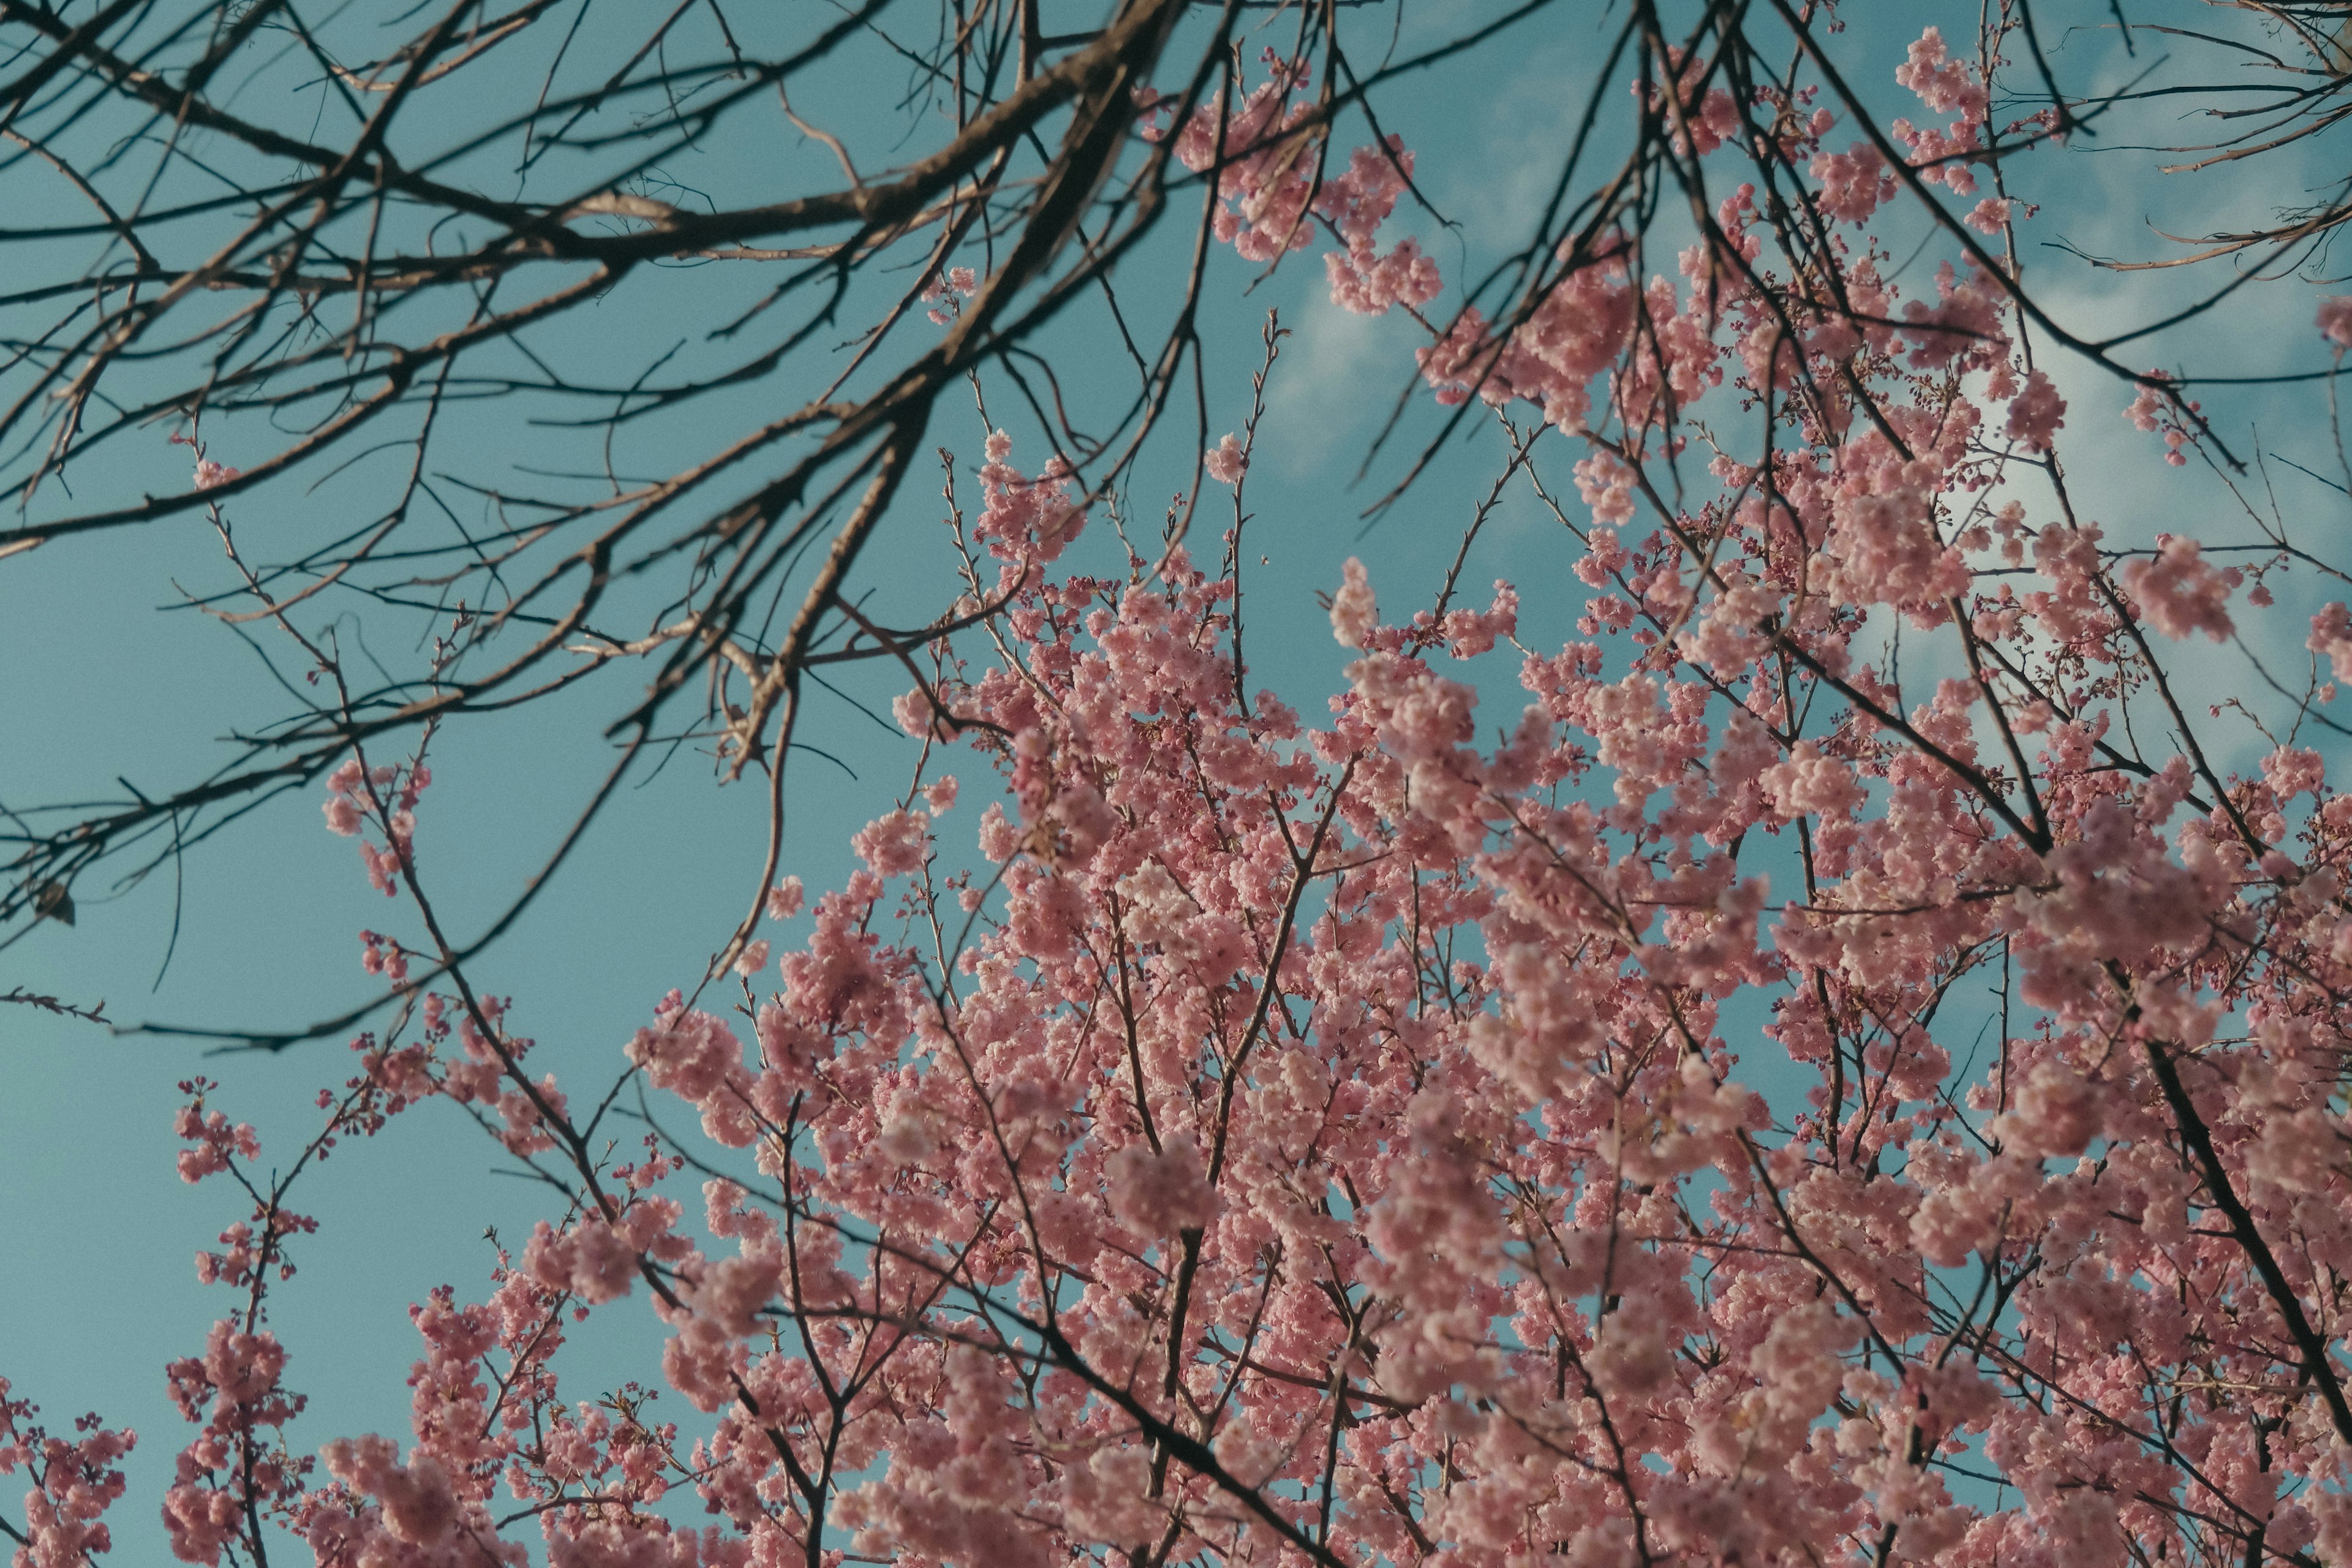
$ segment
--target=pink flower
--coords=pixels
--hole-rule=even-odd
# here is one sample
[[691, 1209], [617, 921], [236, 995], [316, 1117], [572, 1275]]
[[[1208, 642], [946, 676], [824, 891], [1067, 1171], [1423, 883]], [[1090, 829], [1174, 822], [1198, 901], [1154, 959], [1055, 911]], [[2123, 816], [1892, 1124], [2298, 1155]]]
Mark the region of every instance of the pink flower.
[[1343, 586], [1332, 596], [1330, 616], [1335, 639], [1343, 647], [1362, 647], [1377, 624], [1377, 605], [1362, 562], [1351, 556], [1345, 564]]
[[2166, 538], [2155, 560], [2135, 559], [2126, 563], [2119, 575], [2144, 616], [2164, 635], [2178, 639], [2200, 631], [2214, 642], [2226, 641], [2235, 629], [2225, 606], [2229, 595], [2238, 584], [2241, 575], [2233, 570], [2219, 570], [2202, 562], [2199, 543], [2185, 537]]
[[576, 1294], [582, 1300], [596, 1305], [629, 1295], [639, 1269], [639, 1247], [603, 1220], [584, 1220], [567, 1234], [559, 1234], [541, 1220], [524, 1251], [523, 1270], [549, 1290]]
[[905, 875], [919, 868], [928, 857], [929, 844], [928, 814], [920, 811], [898, 810], [870, 823], [852, 840], [856, 851], [878, 877]]
[[1793, 750], [1789, 760], [1765, 770], [1759, 782], [1787, 816], [1816, 815], [1825, 818], [1843, 817], [1866, 803], [1867, 795], [1850, 766], [1832, 757], [1821, 756], [1812, 742], [1801, 741]]
[[2063, 426], [2066, 405], [2045, 374], [2037, 369], [2029, 374], [2023, 390], [2011, 402], [2007, 426], [2008, 435], [2031, 452], [2046, 453], [2052, 449], [2056, 431]]
[[1895, 71], [1897, 81], [1913, 89], [1930, 110], [1940, 112], [1958, 111], [1964, 122], [1982, 119], [1986, 104], [1986, 91], [1965, 64], [1949, 59], [1938, 28], [1931, 26], [1908, 47], [1909, 62]]
[[2331, 602], [2312, 617], [2310, 630], [2305, 647], [2326, 658], [2337, 679], [2352, 681], [2352, 613], [2342, 601]]
[[1126, 1225], [1146, 1237], [1172, 1237], [1183, 1231], [1204, 1228], [1217, 1214], [1218, 1201], [1197, 1150], [1186, 1142], [1169, 1142], [1157, 1153], [1143, 1144], [1130, 1144], [1111, 1158], [1109, 1169], [1109, 1201], [1113, 1213]]
[[1859, 225], [1867, 222], [1879, 206], [1895, 196], [1895, 179], [1876, 149], [1867, 142], [1854, 142], [1845, 153], [1817, 153], [1808, 170], [1821, 186], [1816, 200], [1828, 216]]
[[2352, 296], [2336, 296], [2322, 300], [2317, 309], [2316, 322], [2322, 335], [2336, 345], [2339, 352], [2352, 345]]
[[1247, 466], [1246, 453], [1234, 435], [1228, 434], [1206, 455], [1205, 467], [1210, 477], [1217, 482], [1230, 486], [1239, 483]]
[[1971, 227], [1988, 235], [2000, 235], [2009, 220], [2011, 210], [2019, 204], [2000, 197], [1985, 197], [1969, 212], [1965, 220]]
[[2080, 1154], [2100, 1132], [2099, 1097], [2095, 1087], [2064, 1066], [2046, 1063], [2033, 1071], [2017, 1089], [2015, 1107], [1997, 1123], [2001, 1137], [2025, 1154], [2039, 1156], [2071, 1156]]
[[1423, 253], [1416, 240], [1410, 237], [1401, 240], [1385, 257], [1367, 249], [1328, 252], [1325, 258], [1332, 301], [1353, 314], [1377, 316], [1400, 304], [1413, 307], [1428, 304], [1443, 291], [1442, 279], [1436, 262]]

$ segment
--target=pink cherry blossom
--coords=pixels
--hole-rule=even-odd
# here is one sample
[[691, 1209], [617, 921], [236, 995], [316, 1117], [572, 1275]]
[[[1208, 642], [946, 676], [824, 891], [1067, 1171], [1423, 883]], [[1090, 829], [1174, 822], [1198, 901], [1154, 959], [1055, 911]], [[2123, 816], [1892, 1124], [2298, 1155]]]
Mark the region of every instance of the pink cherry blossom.
[[2323, 336], [2341, 349], [2352, 346], [2352, 296], [2335, 296], [2320, 301], [2317, 312], [2317, 325]]
[[2022, 391], [2011, 402], [2007, 426], [2008, 434], [2032, 452], [2045, 453], [2052, 449], [2056, 433], [2063, 425], [2064, 401], [2059, 397], [2046, 374], [2037, 369], [2027, 375]]
[[1344, 647], [1363, 647], [1377, 622], [1377, 608], [1366, 571], [1360, 560], [1351, 557], [1346, 564], [1344, 584], [1333, 596], [1330, 616], [1335, 637]]
[[2154, 559], [2127, 562], [2119, 575], [2124, 587], [2131, 593], [2150, 622], [2168, 637], [2181, 638], [2200, 631], [2214, 641], [2225, 641], [2234, 629], [2225, 604], [2240, 581], [2237, 572], [2215, 568], [2202, 561], [2198, 542], [2181, 536], [2167, 540]]
[[1205, 466], [1211, 478], [1217, 482], [1230, 486], [1238, 484], [1247, 466], [1246, 452], [1234, 436], [1229, 433], [1222, 438], [1219, 444], [1206, 454]]

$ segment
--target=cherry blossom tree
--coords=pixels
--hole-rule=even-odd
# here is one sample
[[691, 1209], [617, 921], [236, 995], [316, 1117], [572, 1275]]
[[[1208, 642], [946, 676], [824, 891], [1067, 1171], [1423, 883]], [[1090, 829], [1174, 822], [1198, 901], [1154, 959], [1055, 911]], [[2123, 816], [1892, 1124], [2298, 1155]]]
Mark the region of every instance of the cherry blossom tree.
[[[331, 1568], [1008, 1564], [2326, 1563], [2352, 1562], [2352, 1150], [2346, 1103], [2352, 802], [2330, 783], [2336, 681], [2352, 677], [2350, 583], [2183, 372], [2147, 370], [2024, 288], [2021, 162], [2064, 157], [2126, 94], [2069, 99], [2022, 5], [1927, 27], [1894, 70], [1908, 115], [1872, 110], [1827, 13], [1788, 2], [1614, 15], [1603, 75], [1642, 133], [1587, 195], [1566, 175], [1535, 244], [1483, 286], [1410, 231], [1416, 149], [1376, 122], [1341, 156], [1338, 110], [1369, 103], [1334, 5], [1276, 10], [1296, 38], [1249, 63], [1229, 3], [1213, 25], [1131, 0], [1097, 34], [1045, 36], [1036, 9], [953, 11], [957, 68], [999, 26], [1021, 82], [895, 183], [856, 179], [830, 268], [933, 225], [902, 303], [937, 336], [881, 392], [786, 416], [835, 429], [803, 463], [683, 535], [702, 575], [684, 613], [629, 639], [549, 613], [528, 657], [472, 674], [499, 615], [439, 605], [423, 679], [374, 690], [229, 529], [239, 494], [284, 467], [194, 433], [194, 489], [132, 510], [201, 510], [219, 529], [251, 616], [285, 638], [321, 699], [220, 792], [308, 783], [388, 911], [358, 945], [374, 995], [310, 1129], [260, 1131], [188, 1078], [177, 1167], [235, 1216], [195, 1268], [225, 1310], [162, 1370], [185, 1424], [161, 1513], [181, 1562], [251, 1564], [302, 1549]], [[1017, 299], [1061, 302], [1122, 242], [1083, 224], [1108, 179], [1147, 209], [1184, 174], [1202, 197], [1188, 291], [1131, 415], [1138, 447], [1195, 353], [1211, 247], [1265, 269], [1318, 248], [1336, 306], [1411, 323], [1415, 406], [1501, 454], [1441, 583], [1333, 560], [1325, 584], [1340, 693], [1319, 713], [1253, 683], [1244, 655], [1252, 488], [1279, 321], [1233, 431], [1182, 434], [1192, 476], [1152, 535], [1115, 483], [1128, 448], [1003, 421], [945, 466], [934, 541], [963, 590], [924, 626], [881, 626], [844, 586], [949, 385], [1019, 374]], [[853, 842], [859, 870], [811, 897], [775, 818], [745, 918], [638, 1020], [614, 1079], [564, 1082], [532, 1061], [530, 984], [450, 924], [433, 856], [436, 742], [575, 640], [574, 672], [648, 660], [657, 697], [709, 673], [721, 765], [782, 784], [803, 680], [830, 653], [891, 668], [912, 768]], [[319, 1432], [268, 1310], [316, 1222], [289, 1203], [334, 1148], [454, 1106], [551, 1194], [547, 1218], [481, 1282], [423, 1300], [408, 1434]], [[105, 1551], [132, 1435], [93, 1417], [58, 1434], [0, 1384], [0, 1468], [26, 1473], [18, 1568], [71, 1568]], [[436, 265], [460, 273], [541, 247], [598, 267], [789, 231], [628, 203], [478, 213], [504, 237]], [[2192, 465], [2244, 501], [2243, 517], [2141, 535], [2069, 482], [2073, 450], [2121, 446], [2161, 484]], [[1578, 579], [1464, 584], [1472, 544], [1507, 491], [1536, 498]], [[195, 803], [149, 802], [26, 844], [23, 913], [153, 821]], [[106, 25], [0, 1], [105, 84], [201, 121], [205, 100], [99, 51]], [[397, 96], [537, 17], [464, 12], [355, 83]], [[597, 1314], [644, 1325], [642, 1382], [583, 1389], [563, 1368], [567, 1330]], [[2330, 391], [2352, 337], [2352, 295], [2304, 291], [2277, 349]], [[2341, 94], [2329, 7], [2265, 6], [2273, 61]], [[833, 541], [781, 640], [747, 631], [747, 592], [811, 538]], [[992, 255], [981, 227], [1049, 110], [1067, 134]], [[463, 205], [373, 141], [331, 176]], [[2243, 250], [2291, 276], [2331, 229], [2308, 214]], [[2199, 662], [2229, 648], [2272, 698], [2209, 697]], [[1523, 634], [1538, 595], [1583, 603], [1564, 646]], [[560, 519], [659, 514], [684, 480]], [[395, 402], [454, 361], [393, 355]], [[589, 605], [627, 531], [580, 556]], [[592, 243], [572, 223], [595, 210], [640, 225]]]

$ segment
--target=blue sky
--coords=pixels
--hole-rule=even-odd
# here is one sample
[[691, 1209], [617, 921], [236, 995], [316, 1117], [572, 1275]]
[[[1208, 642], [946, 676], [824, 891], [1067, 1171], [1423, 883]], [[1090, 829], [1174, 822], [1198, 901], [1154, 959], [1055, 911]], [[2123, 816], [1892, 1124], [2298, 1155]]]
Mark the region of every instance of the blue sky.
[[[16, 1007], [0, 1014], [0, 1139], [11, 1177], [0, 1233], [26, 1286], [0, 1297], [0, 1372], [58, 1420], [90, 1407], [142, 1433], [116, 1528], [125, 1557], [163, 1551], [154, 1510], [184, 1429], [164, 1399], [162, 1363], [194, 1348], [229, 1299], [196, 1285], [188, 1260], [241, 1212], [220, 1184], [187, 1189], [172, 1176], [173, 1082], [199, 1071], [226, 1083], [215, 1101], [284, 1153], [316, 1126], [315, 1092], [349, 1071], [341, 1041], [317, 1041], [275, 1058], [209, 1057], [185, 1040], [100, 1032]], [[1315, 720], [1346, 663], [1313, 597], [1360, 553], [1392, 615], [1426, 602], [1496, 460], [1493, 434], [1472, 420], [1404, 500], [1368, 528], [1361, 515], [1414, 448], [1395, 443], [1354, 483], [1368, 442], [1409, 374], [1416, 329], [1400, 317], [1370, 322], [1330, 307], [1312, 249], [1265, 281], [1221, 248], [1213, 260], [1207, 347], [1213, 437], [1239, 425], [1267, 307], [1290, 327], [1252, 479], [1245, 586], [1252, 677]], [[162, 525], [57, 542], [0, 563], [0, 795], [9, 807], [179, 784], [226, 757], [221, 737], [283, 717], [287, 698], [234, 632], [173, 603], [227, 584], [218, 540], [186, 515]], [[0, 954], [0, 984], [95, 1002], [124, 1022], [280, 1028], [336, 1013], [367, 996], [356, 931], [409, 922], [365, 885], [349, 842], [328, 836], [306, 788], [129, 889], [78, 885], [79, 924], [44, 929]], [[620, 1046], [671, 985], [691, 984], [752, 893], [766, 827], [755, 788], [714, 788], [708, 757], [686, 753], [618, 794], [591, 844], [477, 971], [576, 1094], [610, 1081]], [[549, 1205], [544, 1192], [492, 1173], [496, 1151], [449, 1108], [426, 1106], [377, 1143], [348, 1145], [298, 1189], [293, 1205], [322, 1219], [272, 1310], [294, 1385], [313, 1396], [298, 1444], [364, 1430], [406, 1434], [407, 1304], [445, 1280], [478, 1298], [489, 1260], [485, 1226], [520, 1240]], [[1512, 247], [1597, 67], [1601, 8], [1568, 6], [1463, 63], [1395, 82], [1381, 111], [1417, 153], [1419, 179], [1455, 233], [1405, 215], [1454, 279]], [[599, 734], [641, 678], [615, 677], [505, 719], [446, 731], [421, 817], [425, 871], [458, 929], [477, 927], [543, 855], [608, 763]], [[2221, 226], [2296, 197], [2287, 165], [2265, 164], [2261, 182], [2157, 176], [2152, 116], [2083, 147], [2021, 159], [2014, 188], [2043, 206], [2024, 235], [2111, 253], [2158, 253], [2155, 233]], [[785, 868], [820, 889], [846, 874], [846, 838], [903, 783], [913, 744], [821, 693], [806, 736], [840, 759], [794, 761]], [[2115, 531], [2143, 534], [2232, 504], [2202, 468], [2171, 472], [2119, 418], [2121, 390], [2060, 356], [2076, 489]], [[646, 275], [532, 346], [568, 369], [635, 368], [764, 279], [700, 268], [692, 279]], [[1572, 542], [1516, 489], [1472, 551], [1464, 593], [1479, 603], [1497, 575], [1518, 581], [1529, 646], [1557, 647], [1583, 606]], [[2241, 374], [2322, 366], [2306, 287], [2263, 289], [2136, 354]], [[305, 489], [321, 469], [230, 503], [241, 542], [265, 557], [340, 529], [397, 475], [391, 458]], [[677, 185], [732, 202], [829, 181], [831, 154], [763, 121], [760, 135], [724, 139], [666, 171]], [[660, 471], [809, 394], [804, 368], [624, 433], [615, 459], [625, 473]], [[929, 612], [944, 583], [936, 496], [925, 469], [864, 564], [876, 607], [904, 622]], [[2150, 317], [2215, 274], [2141, 275], [2127, 286], [2040, 247], [2028, 272], [2066, 321], [2093, 331]], [[488, 404], [453, 430], [441, 464], [480, 477], [582, 462], [579, 435], [531, 426]], [[2209, 395], [2217, 423], [2328, 472], [2324, 406], [2310, 386]], [[1838, 47], [1888, 114], [1917, 111], [1890, 79], [1903, 44], [1929, 18], [1966, 26], [1976, 8], [1900, 3], [1857, 9]], [[793, 107], [888, 160], [902, 77], [889, 67], [814, 79]], [[651, 1320], [625, 1307], [598, 1315], [578, 1341], [576, 1396], [654, 1368]], [[184, 487], [188, 459], [157, 430], [72, 478], [82, 500]], [[1098, 321], [1057, 330], [1049, 348], [1080, 395], [1121, 387]], [[2056, 56], [2070, 80], [2114, 82], [2130, 69], [2092, 4]], [[1190, 473], [1189, 441], [1177, 437], [1130, 492], [1144, 527]], [[2280, 506], [2314, 527], [2341, 527], [2341, 497], [2279, 469]], [[345, 648], [379, 637], [385, 663], [413, 657], [414, 629], [339, 610]], [[1441, 37], [1486, 9], [1468, 2], [1413, 6], [1403, 44]], [[976, 414], [950, 408], [934, 427], [971, 479], [983, 431]], [[1507, 656], [1480, 668], [1492, 723], [1517, 711]], [[206, 432], [229, 464], [268, 448], [267, 432], [219, 424]], [[1001, 385], [991, 405], [1031, 465], [1045, 448]], [[942, 832], [969, 835], [983, 803], [982, 769], [963, 763], [966, 796]], [[1171, 276], [1166, 253], [1131, 270], [1130, 296], [1146, 300]], [[2216, 701], [2244, 684], [2219, 659], [2194, 668]], [[845, 683], [885, 701], [904, 680], [871, 668]], [[55, 199], [22, 164], [6, 176], [34, 207]], [[1193, 542], [1213, 552], [1223, 495], [1211, 495]], [[2283, 614], [2279, 654], [2299, 669], [2300, 618]], [[1110, 567], [1099, 523], [1080, 556]], [[588, 29], [585, 58], [621, 42]], [[1419, 396], [1408, 429], [1436, 429]]]

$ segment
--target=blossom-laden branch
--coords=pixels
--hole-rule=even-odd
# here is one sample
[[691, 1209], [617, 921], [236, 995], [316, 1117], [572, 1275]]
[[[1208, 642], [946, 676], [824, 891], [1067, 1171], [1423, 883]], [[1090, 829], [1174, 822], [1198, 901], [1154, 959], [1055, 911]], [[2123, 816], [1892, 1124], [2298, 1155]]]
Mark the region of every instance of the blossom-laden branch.
[[[2338, 1351], [2352, 1272], [2352, 802], [2302, 737], [2352, 673], [2352, 616], [2339, 602], [2295, 622], [2312, 660], [2283, 735], [2243, 703], [2200, 717], [2180, 653], [2238, 636], [2319, 556], [2271, 520], [2249, 552], [2168, 532], [2142, 548], [2079, 514], [2062, 457], [2072, 407], [2044, 363], [2054, 326], [2023, 292], [2003, 195], [1944, 221], [1965, 244], [1908, 287], [1879, 241], [1898, 194], [1933, 205], [2090, 123], [2068, 102], [1998, 123], [1996, 76], [2012, 45], [2048, 66], [2021, 8], [1998, 9], [1970, 62], [1936, 30], [1913, 43], [1896, 79], [1937, 124], [1874, 126], [1839, 152], [1822, 91], [1864, 110], [1827, 56], [1823, 18], [1777, 4], [1790, 37], [1776, 74], [1739, 6], [1703, 6], [1678, 37], [1637, 4], [1617, 37], [1643, 132], [1588, 202], [1554, 210], [1488, 310], [1432, 310], [1445, 280], [1410, 237], [1386, 240], [1417, 164], [1400, 137], [1328, 161], [1337, 109], [1361, 83], [1324, 11], [1321, 53], [1265, 56], [1256, 84], [1218, 42], [1169, 98], [1139, 90], [1178, 28], [1172, 7], [1129, 4], [1099, 35], [1051, 41], [1032, 7], [1005, 35], [1018, 84], [897, 182], [851, 178], [838, 259], [935, 213], [942, 247], [898, 308], [928, 306], [940, 342], [855, 402], [838, 387], [749, 447], [816, 431], [817, 451], [657, 549], [695, 560], [700, 598], [640, 638], [590, 623], [637, 529], [708, 476], [633, 490], [615, 480], [571, 606], [447, 611], [425, 679], [395, 703], [355, 686], [333, 637], [306, 635], [224, 510], [251, 477], [198, 454], [197, 482], [244, 594], [299, 651], [320, 694], [283, 773], [323, 777], [327, 824], [395, 913], [360, 940], [362, 969], [386, 989], [386, 1019], [320, 1101], [325, 1124], [284, 1171], [259, 1175], [259, 1134], [184, 1084], [181, 1173], [229, 1178], [250, 1203], [199, 1277], [237, 1298], [167, 1376], [194, 1435], [163, 1507], [183, 1561], [264, 1567], [289, 1531], [331, 1568], [580, 1565], [2338, 1562], [2352, 1556], [2352, 1415]], [[1200, 176], [1202, 223], [1170, 351], [1142, 367], [1129, 426], [1139, 443], [1196, 348], [1202, 259], [1213, 244], [1260, 267], [1320, 235], [1333, 300], [1363, 314], [1402, 313], [1442, 407], [1491, 409], [1508, 446], [1433, 608], [1399, 624], [1350, 560], [1332, 574], [1345, 682], [1321, 726], [1256, 690], [1242, 658], [1246, 489], [1282, 333], [1270, 318], [1244, 433], [1211, 445], [1203, 395], [1192, 490], [1147, 552], [1125, 532], [1117, 443], [1069, 439], [1013, 349], [1146, 226], [1173, 167]], [[771, 815], [753, 910], [582, 1094], [535, 1061], [426, 855], [438, 725], [508, 700], [545, 649], [657, 663], [653, 696], [622, 726], [644, 745], [666, 695], [709, 675], [727, 771], [765, 767]], [[269, 1319], [310, 1220], [286, 1205], [340, 1142], [445, 1100], [554, 1196], [488, 1300], [444, 1288], [415, 1310], [412, 1444], [358, 1436], [299, 1454]], [[819, 661], [887, 658], [914, 683], [894, 705], [919, 761], [851, 844], [859, 868], [814, 901], [782, 875], [781, 771]], [[889, 629], [852, 597], [852, 579], [953, 378], [995, 364], [1032, 404], [1050, 450], [992, 423], [968, 520], [950, 457], [946, 548], [967, 591], [911, 631]], [[129, 1437], [94, 1419], [77, 1442], [1, 1397], [0, 1468], [32, 1472], [26, 1524], [5, 1526], [44, 1568], [106, 1545]], [[608, 195], [551, 211], [466, 200], [506, 226], [499, 255], [639, 263], [768, 232]], [[1572, 638], [1531, 647], [1517, 588], [1460, 592], [1471, 544], [1523, 479], [1590, 592]], [[663, 1342], [652, 1373], [583, 1404], [559, 1396], [557, 1352], [582, 1316], [642, 1288]], [[336, 80], [381, 99], [423, 89], [529, 25], [530, 9], [460, 26]], [[945, 267], [1052, 110], [1063, 151], [988, 270]], [[2173, 377], [2126, 372], [2153, 473], [2214, 429]], [[192, 124], [194, 93], [93, 52], [106, 25], [23, 19]], [[446, 199], [379, 137], [320, 177]], [[1202, 478], [1233, 487], [1232, 523], [1213, 571], [1186, 538]], [[1645, 213], [1690, 207], [1678, 282], [1649, 272]], [[1521, 711], [1482, 735], [1483, 668], [1517, 653]], [[467, 674], [474, 631], [530, 624], [539, 652]], [[780, 640], [748, 616], [809, 555]], [[2224, 711], [2256, 720], [2259, 759], [2232, 771]], [[2318, 352], [2352, 339], [2346, 306], [2319, 309]], [[660, 1504], [690, 1489], [711, 1522], [691, 1531]], [[647, 1131], [625, 1165], [607, 1119]]]

